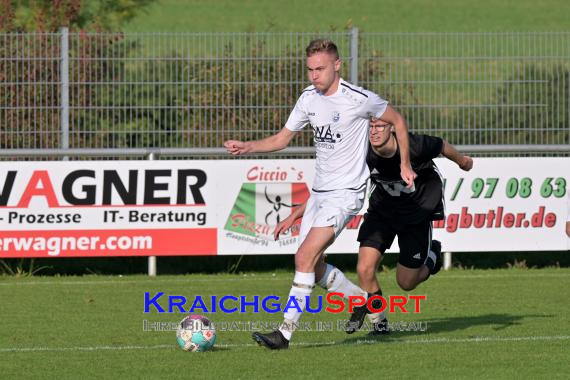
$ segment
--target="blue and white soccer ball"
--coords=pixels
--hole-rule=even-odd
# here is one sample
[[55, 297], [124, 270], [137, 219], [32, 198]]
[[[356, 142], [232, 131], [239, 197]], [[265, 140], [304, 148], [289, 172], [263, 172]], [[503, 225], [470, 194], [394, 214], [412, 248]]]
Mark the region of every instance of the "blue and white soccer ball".
[[183, 350], [193, 352], [202, 352], [210, 350], [214, 345], [217, 337], [216, 332], [210, 320], [201, 315], [191, 315], [184, 318], [181, 322], [176, 335], [178, 344]]

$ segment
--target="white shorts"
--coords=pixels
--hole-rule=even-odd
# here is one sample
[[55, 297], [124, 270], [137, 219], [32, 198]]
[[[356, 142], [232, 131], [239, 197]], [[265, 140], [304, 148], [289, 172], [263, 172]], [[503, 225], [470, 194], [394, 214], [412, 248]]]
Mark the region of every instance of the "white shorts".
[[336, 238], [353, 216], [357, 215], [364, 205], [366, 190], [366, 186], [362, 190], [357, 192], [349, 190], [337, 190], [319, 193], [312, 190], [303, 216], [301, 226], [299, 244], [303, 242], [312, 227], [327, 227], [332, 226], [334, 230]]

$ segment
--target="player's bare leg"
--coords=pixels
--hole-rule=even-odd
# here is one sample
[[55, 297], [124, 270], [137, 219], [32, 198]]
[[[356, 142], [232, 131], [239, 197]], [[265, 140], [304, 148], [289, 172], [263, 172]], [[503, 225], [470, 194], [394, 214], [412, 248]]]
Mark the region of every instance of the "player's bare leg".
[[376, 274], [380, 263], [383, 257], [380, 251], [372, 247], [360, 247], [357, 266], [357, 273], [360, 287], [364, 290], [370, 293], [373, 293], [381, 289], [377, 279]]
[[312, 227], [295, 255], [295, 267], [296, 271], [305, 273], [312, 272], [314, 273], [317, 263], [322, 262], [322, 257], [326, 248], [331, 245], [334, 240], [335, 235], [333, 227]]
[[[360, 247], [357, 266], [357, 272], [359, 280], [359, 284], [362, 289], [367, 292], [367, 299], [375, 295], [382, 296], [381, 288], [376, 275], [379, 265], [383, 257], [382, 253], [374, 247]], [[372, 313], [365, 305], [360, 307], [356, 307], [350, 319], [351, 327], [355, 327], [347, 330], [347, 334], [357, 331], [356, 327], [360, 328], [364, 320], [364, 316], [367, 315], [374, 328], [371, 332], [372, 336], [381, 331], [388, 331], [386, 328], [387, 320], [385, 316], [385, 312], [379, 313]], [[373, 306], [378, 309], [382, 306], [380, 300], [374, 302]]]
[[430, 273], [429, 268], [425, 265], [423, 265], [419, 268], [408, 268], [398, 263], [397, 268], [396, 278], [398, 284], [402, 290], [410, 291], [416, 288], [418, 284], [424, 281], [429, 277]]
[[288, 298], [294, 297], [300, 309], [289, 308], [284, 315], [284, 323], [280, 330], [268, 334], [254, 333], [253, 337], [258, 343], [272, 349], [278, 349], [287, 348], [295, 326], [306, 306], [307, 301], [316, 283], [330, 292], [339, 292], [343, 294], [345, 299], [354, 295], [366, 297], [366, 292], [346, 278], [342, 271], [324, 261], [324, 252], [334, 240], [335, 234], [333, 227], [313, 227], [297, 251], [295, 258], [296, 273], [290, 293]]
[[254, 340], [259, 344], [271, 349], [287, 349], [295, 326], [299, 320], [302, 313], [305, 309], [306, 305], [315, 285], [315, 272], [317, 265], [320, 273], [324, 271], [323, 266], [322, 257], [326, 248], [334, 241], [335, 234], [333, 227], [312, 227], [299, 248], [295, 256], [295, 264], [296, 270], [287, 303], [289, 305], [290, 300], [294, 299], [297, 303], [298, 307], [289, 307], [284, 314], [284, 323], [280, 329], [270, 333], [264, 334], [256, 332], [253, 335]]

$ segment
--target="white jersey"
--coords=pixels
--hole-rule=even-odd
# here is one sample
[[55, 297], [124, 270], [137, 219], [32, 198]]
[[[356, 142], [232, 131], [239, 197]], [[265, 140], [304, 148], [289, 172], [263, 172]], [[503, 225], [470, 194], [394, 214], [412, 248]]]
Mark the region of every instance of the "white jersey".
[[307, 123], [313, 128], [316, 151], [316, 170], [313, 191], [328, 191], [342, 189], [358, 190], [364, 187], [370, 174], [366, 162], [369, 122], [371, 117], [380, 118], [386, 110], [388, 102], [372, 92], [350, 84], [340, 79], [338, 90], [330, 96], [325, 96], [313, 86], [307, 87], [299, 98], [285, 125], [290, 131], [301, 131]]

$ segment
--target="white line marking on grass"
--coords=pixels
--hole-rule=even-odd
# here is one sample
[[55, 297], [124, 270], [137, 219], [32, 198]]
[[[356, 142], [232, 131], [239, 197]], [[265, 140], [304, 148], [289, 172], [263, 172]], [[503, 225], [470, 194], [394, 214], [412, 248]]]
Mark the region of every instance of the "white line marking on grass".
[[0, 353], [17, 352], [50, 352], [73, 351], [91, 351], [114, 350], [138, 350], [142, 349], [146, 350], [151, 349], [156, 349], [175, 348], [175, 345], [155, 345], [153, 346], [103, 346], [81, 347], [32, 347], [10, 348], [0, 348]]
[[183, 283], [190, 284], [198, 282], [223, 282], [246, 281], [291, 281], [293, 277], [251, 277], [229, 278], [191, 278], [189, 277], [184, 279], [166, 279], [160, 280], [152, 279], [130, 280], [127, 279], [123, 280], [118, 279], [116, 280], [105, 280], [97, 281], [99, 280], [87, 281], [47, 281], [43, 282], [39, 281], [33, 282], [0, 282], [0, 286], [21, 285], [60, 285], [64, 286], [69, 285], [96, 285], [103, 284], [107, 285], [126, 284], [140, 284], [169, 283]]
[[482, 279], [505, 278], [510, 278], [517, 279], [531, 277], [535, 278], [546, 277], [560, 277], [569, 278], [569, 273], [542, 273], [524, 272], [526, 273], [508, 274], [482, 274], [460, 275], [457, 274], [445, 275], [438, 278], [443, 279]]
[[[441, 338], [429, 339], [407, 340], [381, 340], [367, 339], [345, 342], [341, 341], [317, 342], [294, 342], [290, 346], [313, 346], [317, 347], [324, 346], [347, 345], [380, 344], [396, 344], [400, 345], [411, 344], [435, 344], [466, 343], [505, 342], [553, 341], [570, 340], [570, 336], [528, 336], [526, 337], [484, 337], [462, 338]], [[178, 349], [176, 345], [171, 344], [169, 345], [135, 346], [103, 346], [81, 347], [24, 347], [0, 348], [0, 353], [23, 353], [34, 352], [91, 351], [138, 350]], [[215, 346], [218, 348], [239, 348], [254, 347], [259, 345], [254, 343], [246, 343], [242, 344], [219, 344]]]
[[[426, 344], [449, 343], [467, 343], [490, 342], [517, 342], [540, 341], [570, 340], [570, 336], [529, 336], [527, 337], [484, 337], [462, 338], [446, 338], [424, 339], [413, 340], [391, 341], [385, 342], [391, 344]], [[367, 340], [358, 340], [359, 344], [374, 344], [380, 341], [369, 339]]]

